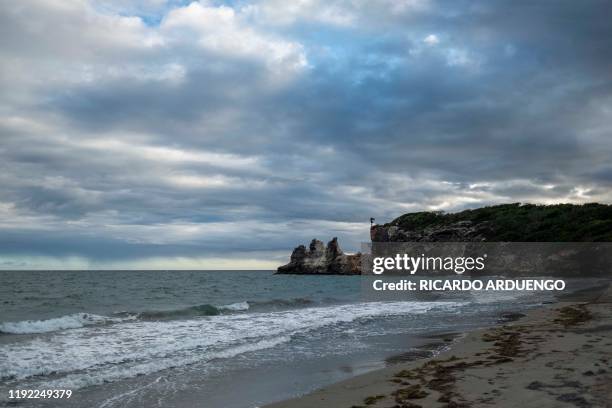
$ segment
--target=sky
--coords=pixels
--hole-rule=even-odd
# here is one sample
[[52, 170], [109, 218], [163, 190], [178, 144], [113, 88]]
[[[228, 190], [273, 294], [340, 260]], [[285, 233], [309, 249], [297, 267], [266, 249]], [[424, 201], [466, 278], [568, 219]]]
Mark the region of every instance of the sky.
[[0, 269], [271, 269], [287, 261], [292, 248], [315, 237], [327, 241], [336, 235], [345, 251], [356, 251], [369, 237], [369, 217], [385, 223], [406, 212], [429, 210], [453, 211], [507, 202], [554, 203], [612, 202], [612, 8], [607, 1], [545, 0], [541, 1], [333, 0], [188, 1], [168, 0], [21, 0], [1, 2], [0, 12]]

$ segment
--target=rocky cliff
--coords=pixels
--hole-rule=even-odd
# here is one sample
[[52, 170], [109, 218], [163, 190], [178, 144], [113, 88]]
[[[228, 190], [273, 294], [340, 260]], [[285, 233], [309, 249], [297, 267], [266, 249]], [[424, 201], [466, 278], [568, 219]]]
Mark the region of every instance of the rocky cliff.
[[371, 237], [372, 242], [558, 242], [612, 242], [612, 206], [595, 203], [580, 205], [563, 204], [553, 205], [538, 205], [513, 203], [467, 210], [456, 213], [430, 212], [418, 212], [405, 214], [386, 224], [372, 226]]
[[339, 245], [337, 238], [334, 237], [325, 247], [323, 242], [316, 239], [312, 240], [307, 251], [305, 245], [300, 245], [294, 249], [288, 264], [282, 266], [277, 269], [277, 274], [332, 274], [355, 275], [360, 274], [361, 258], [361, 254], [359, 253], [352, 255], [344, 254]]
[[475, 222], [467, 220], [465, 221], [459, 221], [443, 225], [435, 225], [418, 230], [404, 229], [400, 226], [396, 225], [373, 225], [370, 232], [372, 242], [480, 242], [487, 241], [487, 237], [491, 231], [491, 225], [487, 222]]

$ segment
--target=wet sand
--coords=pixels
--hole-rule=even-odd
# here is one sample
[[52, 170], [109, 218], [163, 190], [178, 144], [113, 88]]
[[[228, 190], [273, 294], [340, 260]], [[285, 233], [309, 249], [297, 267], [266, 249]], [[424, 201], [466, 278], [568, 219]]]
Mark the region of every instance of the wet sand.
[[572, 298], [568, 297], [530, 312], [525, 316], [490, 329], [474, 331], [455, 341], [451, 348], [432, 358], [403, 362], [340, 382], [298, 398], [267, 405], [266, 408], [355, 408], [359, 407], [402, 408], [435, 407], [455, 408], [460, 407], [580, 407], [612, 407], [612, 288], [595, 291], [585, 291]]

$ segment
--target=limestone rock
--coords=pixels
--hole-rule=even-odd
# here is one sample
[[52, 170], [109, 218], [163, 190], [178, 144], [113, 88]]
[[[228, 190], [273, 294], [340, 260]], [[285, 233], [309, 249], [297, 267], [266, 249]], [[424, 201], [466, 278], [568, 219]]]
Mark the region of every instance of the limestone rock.
[[361, 254], [359, 253], [352, 255], [343, 253], [335, 236], [326, 246], [320, 241], [314, 238], [311, 242], [307, 251], [303, 244], [295, 248], [288, 264], [282, 266], [277, 269], [277, 274], [327, 274], [356, 275], [361, 273]]

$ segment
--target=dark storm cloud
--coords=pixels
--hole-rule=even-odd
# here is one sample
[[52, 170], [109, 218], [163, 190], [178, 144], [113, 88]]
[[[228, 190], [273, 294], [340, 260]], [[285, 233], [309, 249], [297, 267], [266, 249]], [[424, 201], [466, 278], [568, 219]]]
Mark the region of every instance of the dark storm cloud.
[[443, 2], [416, 0], [367, 2], [311, 1], [289, 8], [286, 2], [271, 0], [256, 3], [202, 4], [118, 4], [114, 7], [75, 1], [59, 6], [35, 0], [0, 7], [2, 72], [0, 82], [7, 91], [0, 98], [0, 223], [3, 255], [76, 256], [98, 260], [158, 257], [252, 257], [256, 252], [266, 259], [314, 236], [339, 235], [351, 250], [367, 237], [367, 219], [374, 215], [382, 222], [410, 210], [435, 209], [453, 210], [507, 201], [554, 202], [610, 201], [612, 110], [612, 10], [603, 1], [511, 2], [507, 1]]

